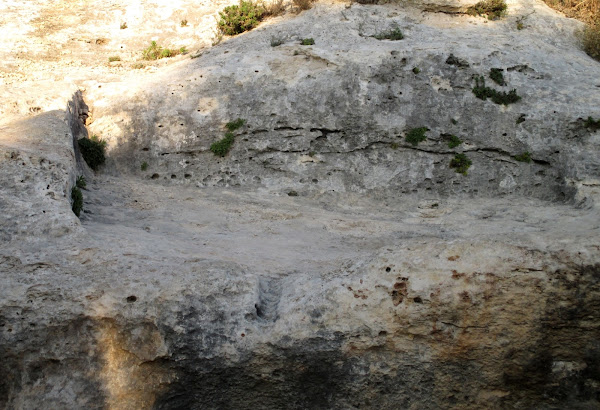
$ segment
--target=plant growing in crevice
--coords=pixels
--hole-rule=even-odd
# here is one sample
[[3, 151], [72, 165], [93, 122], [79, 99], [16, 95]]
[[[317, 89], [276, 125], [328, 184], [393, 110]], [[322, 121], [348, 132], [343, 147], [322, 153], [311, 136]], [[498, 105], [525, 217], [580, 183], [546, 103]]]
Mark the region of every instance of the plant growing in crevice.
[[494, 103], [506, 105], [518, 102], [522, 98], [518, 96], [515, 89], [512, 90], [507, 93], [502, 91], [498, 91], [486, 86], [485, 84], [485, 80], [483, 76], [475, 76], [475, 80], [476, 84], [472, 91], [475, 96], [480, 99], [485, 101], [489, 97]]
[[516, 123], [517, 125], [522, 123], [526, 121], [526, 115], [524, 114], [522, 114], [517, 118]]
[[243, 119], [239, 118], [235, 120], [227, 123], [226, 126], [226, 128], [230, 131], [234, 131], [240, 128], [244, 125], [246, 121]]
[[146, 171], [148, 168], [148, 164], [145, 160], [141, 165], [140, 167], [141, 171]]
[[454, 135], [450, 135], [448, 143], [448, 147], [452, 149], [462, 144], [462, 140], [456, 136]]
[[123, 29], [127, 29], [127, 27], [128, 27], [126, 22], [124, 22], [120, 25], [120, 29], [123, 30]]
[[84, 176], [78, 176], [76, 180], [76, 187], [81, 189], [85, 189], [86, 187], [86, 180]]
[[234, 131], [242, 127], [247, 121], [243, 119], [239, 118], [226, 124], [227, 131], [224, 138], [211, 144], [210, 149], [215, 155], [222, 157], [226, 156], [231, 149], [235, 140], [235, 136], [233, 132]]
[[285, 43], [285, 39], [282, 37], [278, 37], [272, 36], [270, 42], [271, 47], [276, 47], [281, 45]]
[[230, 151], [235, 140], [235, 135], [231, 132], [227, 132], [224, 138], [211, 144], [210, 149], [216, 156], [224, 157]]
[[489, 73], [489, 77], [497, 84], [501, 86], [507, 85], [504, 79], [503, 73], [501, 73], [505, 70], [498, 68], [491, 68]]
[[312, 38], [304, 38], [306, 39], [302, 39], [300, 44], [305, 46], [308, 45], [314, 45], [315, 43], [314, 39]]
[[413, 67], [412, 72], [415, 74], [419, 74], [421, 70], [420, 69], [419, 67]]
[[105, 160], [105, 149], [107, 144], [106, 141], [101, 140], [96, 136], [94, 135], [90, 138], [82, 138], [78, 140], [78, 146], [82, 156], [84, 160], [87, 164], [92, 170], [97, 170], [100, 166], [104, 164]]
[[252, 1], [240, 0], [239, 5], [226, 6], [219, 14], [220, 18], [217, 25], [219, 31], [226, 35], [236, 35], [252, 29], [256, 27], [265, 15], [265, 10], [263, 6]]
[[108, 60], [110, 64], [111, 61], [112, 62], [116, 62], [121, 61], [121, 58], [118, 56], [111, 56], [111, 58], [110, 56]]
[[413, 128], [408, 131], [405, 138], [406, 141], [414, 146], [416, 146], [421, 142], [426, 140], [426, 132], [430, 130], [426, 127], [421, 127], [417, 128]]
[[460, 153], [455, 155], [455, 157], [451, 160], [450, 164], [450, 168], [453, 168], [458, 173], [465, 175], [467, 175], [467, 171], [472, 164], [472, 162], [464, 153]]
[[596, 130], [600, 129], [600, 119], [596, 120], [594, 120], [590, 115], [584, 122], [584, 127], [588, 128], [592, 130]]
[[532, 161], [531, 154], [530, 152], [524, 152], [524, 153], [514, 156], [515, 161], [524, 162], [530, 163]]
[[402, 40], [404, 37], [403, 33], [401, 32], [400, 28], [397, 27], [393, 29], [388, 31], [382, 32], [373, 36], [375, 39], [380, 40], [390, 40], [395, 41]]
[[473, 15], [486, 16], [490, 20], [495, 20], [500, 18], [506, 15], [507, 5], [505, 0], [485, 0], [479, 2], [472, 6], [467, 9], [467, 14]]
[[188, 23], [187, 19], [182, 19], [180, 22], [180, 26], [182, 27], [186, 27], [188, 24]]
[[83, 196], [81, 190], [76, 186], [74, 186], [71, 191], [72, 209], [72, 210], [77, 217], [79, 217], [83, 207]]

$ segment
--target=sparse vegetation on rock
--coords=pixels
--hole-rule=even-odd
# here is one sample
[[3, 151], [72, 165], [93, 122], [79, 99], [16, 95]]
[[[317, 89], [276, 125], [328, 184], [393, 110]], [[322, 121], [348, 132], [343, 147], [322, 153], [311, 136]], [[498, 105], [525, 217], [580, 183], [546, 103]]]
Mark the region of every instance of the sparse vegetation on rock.
[[467, 13], [473, 15], [486, 16], [490, 20], [495, 20], [500, 18], [506, 15], [507, 5], [505, 0], [484, 0], [468, 8]]
[[100, 139], [95, 135], [90, 138], [82, 138], [78, 140], [79, 149], [84, 160], [87, 164], [92, 170], [96, 170], [105, 163], [105, 152], [106, 142]]
[[426, 132], [430, 130], [426, 127], [420, 127], [418, 128], [413, 128], [408, 131], [405, 138], [406, 142], [410, 143], [411, 145], [416, 146], [421, 142], [426, 140]]
[[515, 161], [524, 162], [530, 163], [532, 160], [531, 155], [532, 154], [528, 152], [524, 152], [524, 153], [514, 156]]
[[448, 145], [449, 148], [454, 148], [462, 144], [462, 140], [455, 135], [450, 135]]
[[498, 68], [491, 68], [490, 70], [489, 77], [496, 83], [501, 86], [507, 85], [504, 79], [503, 72], [505, 70]]
[[72, 209], [72, 210], [77, 217], [79, 217], [83, 207], [83, 196], [81, 190], [76, 186], [74, 186], [71, 191]]
[[227, 132], [224, 138], [218, 141], [211, 144], [210, 149], [216, 156], [224, 157], [230, 151], [235, 140], [235, 135], [231, 132]]
[[594, 120], [590, 115], [584, 122], [584, 126], [592, 130], [596, 130], [600, 129], [600, 119], [596, 120]]
[[404, 37], [403, 33], [401, 32], [400, 28], [395, 28], [393, 29], [388, 31], [382, 32], [373, 36], [375, 39], [380, 40], [390, 40], [395, 41], [403, 39]]
[[315, 43], [314, 39], [312, 38], [306, 38], [301, 40], [301, 45], [305, 45], [303, 46], [310, 45], [314, 45]]
[[86, 180], [84, 176], [79, 176], [76, 180], [76, 187], [80, 188], [81, 189], [85, 189], [86, 187]]
[[149, 47], [143, 50], [142, 54], [144, 60], [148, 60], [150, 61], [165, 58], [173, 57], [177, 55], [187, 53], [186, 47], [182, 47], [179, 49], [173, 49], [163, 48], [162, 46], [158, 45], [156, 41], [152, 41]]
[[472, 91], [475, 96], [480, 99], [486, 101], [489, 97], [495, 104], [500, 104], [507, 105], [518, 102], [521, 98], [521, 97], [517, 95], [516, 89], [511, 90], [507, 93], [502, 91], [498, 91], [486, 86], [485, 84], [485, 80], [483, 76], [476, 76], [475, 79], [476, 84]]
[[458, 173], [465, 175], [467, 175], [467, 171], [472, 164], [472, 162], [464, 153], [460, 153], [455, 155], [455, 157], [451, 160], [450, 164], [450, 168], [453, 168]]

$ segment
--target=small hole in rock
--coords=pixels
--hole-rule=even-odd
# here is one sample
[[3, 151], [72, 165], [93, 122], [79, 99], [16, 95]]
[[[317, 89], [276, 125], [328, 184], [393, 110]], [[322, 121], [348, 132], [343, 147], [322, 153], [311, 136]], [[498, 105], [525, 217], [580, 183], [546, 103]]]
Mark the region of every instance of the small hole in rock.
[[137, 297], [134, 295], [130, 295], [132, 296], [128, 296], [126, 299], [128, 303], [132, 303], [137, 301]]
[[150, 177], [153, 179], [157, 179], [159, 178], [159, 174], [155, 173]]
[[386, 269], [386, 272], [390, 272], [391, 270], [391, 268], [390, 267], [386, 267], [385, 271]]
[[416, 303], [422, 303], [422, 299], [421, 298], [417, 296], [418, 297], [416, 297], [412, 300]]

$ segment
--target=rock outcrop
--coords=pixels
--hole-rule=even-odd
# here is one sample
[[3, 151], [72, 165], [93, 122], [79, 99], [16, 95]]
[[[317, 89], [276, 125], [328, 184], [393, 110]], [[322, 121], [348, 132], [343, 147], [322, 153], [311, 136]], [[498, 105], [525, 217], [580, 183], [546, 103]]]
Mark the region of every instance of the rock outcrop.
[[[85, 66], [69, 80], [39, 89], [40, 114], [5, 101], [1, 108], [8, 117], [0, 128], [0, 213], [0, 408], [178, 408], [597, 408], [600, 401], [600, 313], [599, 132], [586, 118], [600, 118], [600, 65], [575, 47], [577, 22], [560, 17], [540, 3], [521, 0], [510, 3], [509, 17], [495, 22], [459, 14], [425, 12], [431, 5], [374, 5], [319, 3], [310, 11], [269, 20], [257, 29], [168, 63], [133, 73], [112, 71], [92, 80]], [[108, 163], [96, 174], [84, 164], [73, 142], [90, 131], [108, 142]], [[522, 99], [508, 106], [477, 98], [472, 90], [481, 75], [493, 90], [517, 93]], [[214, 156], [209, 147], [226, 134], [226, 122], [245, 119], [227, 156]], [[88, 179], [80, 221], [71, 211], [70, 190], [80, 174]], [[398, 27], [404, 34], [402, 41], [378, 40], [372, 37]], [[472, 162], [465, 175], [449, 165], [461, 153]], [[425, 140], [414, 145], [405, 138], [411, 129], [426, 127]], [[86, 89], [71, 96], [65, 111], [48, 110], [74, 88]], [[461, 12], [462, 2], [438, 2], [438, 11]], [[507, 85], [498, 85], [489, 78], [491, 68], [500, 68]], [[514, 18], [532, 12], [525, 30], [517, 30]], [[302, 38], [314, 38], [315, 45], [300, 46]]]

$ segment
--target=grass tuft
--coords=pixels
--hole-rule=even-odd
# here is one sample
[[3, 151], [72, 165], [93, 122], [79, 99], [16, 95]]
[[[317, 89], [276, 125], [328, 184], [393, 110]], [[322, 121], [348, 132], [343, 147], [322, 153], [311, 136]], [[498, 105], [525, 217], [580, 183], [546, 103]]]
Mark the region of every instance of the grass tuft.
[[457, 173], [460, 173], [464, 175], [467, 175], [467, 171], [472, 164], [472, 162], [465, 154], [461, 153], [455, 155], [455, 157], [451, 160], [450, 164], [450, 168], [454, 168]]
[[456, 136], [454, 135], [450, 135], [448, 146], [450, 148], [454, 148], [462, 144], [462, 140]]
[[301, 45], [305, 45], [303, 46], [310, 45], [314, 45], [315, 43], [314, 39], [312, 38], [306, 38], [301, 40]]
[[405, 139], [406, 141], [414, 146], [417, 146], [420, 142], [425, 141], [427, 137], [426, 137], [425, 133], [430, 130], [426, 127], [419, 127], [421, 128], [416, 128], [410, 129], [406, 135]]
[[524, 153], [514, 156], [515, 161], [524, 162], [530, 163], [532, 160], [531, 155], [532, 154], [528, 152], [524, 152]]
[[226, 124], [226, 128], [230, 131], [234, 131], [242, 127], [246, 122], [246, 120], [239, 118], [234, 121], [229, 122]]
[[84, 176], [79, 176], [76, 180], [76, 187], [81, 189], [85, 189], [86, 187], [86, 180]]
[[149, 47], [142, 51], [143, 59], [151, 61], [160, 59], [173, 57], [180, 54], [186, 54], [187, 52], [186, 48], [182, 47], [179, 49], [172, 49], [164, 48], [156, 43], [156, 41], [152, 41]]
[[235, 140], [235, 135], [231, 132], [227, 132], [224, 138], [218, 141], [211, 144], [210, 149], [216, 156], [225, 157], [231, 149], [233, 144]]
[[375, 39], [380, 40], [389, 40], [396, 41], [401, 40], [405, 37], [399, 28], [395, 28], [392, 30], [388, 31], [377, 34], [373, 36]]
[[503, 73], [501, 73], [505, 70], [498, 68], [491, 68], [490, 70], [489, 77], [496, 83], [501, 86], [507, 85], [504, 79]]
[[476, 84], [472, 91], [475, 96], [480, 99], [485, 101], [489, 97], [494, 103], [506, 105], [518, 102], [522, 98], [518, 96], [515, 89], [512, 90], [507, 93], [502, 91], [498, 91], [491, 88], [485, 86], [485, 80], [483, 76], [476, 76], [475, 78]]
[[141, 171], [146, 171], [148, 168], [148, 164], [145, 160], [141, 165], [140, 167]]

